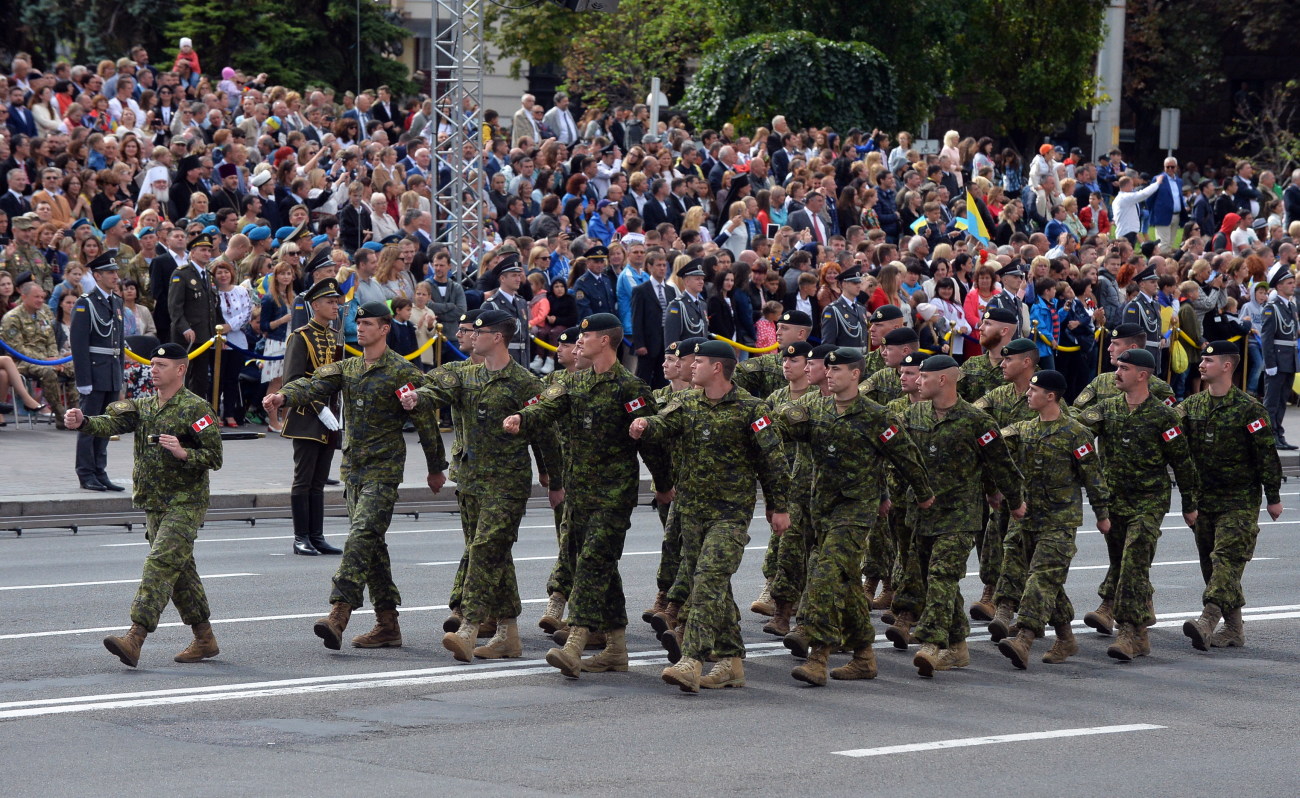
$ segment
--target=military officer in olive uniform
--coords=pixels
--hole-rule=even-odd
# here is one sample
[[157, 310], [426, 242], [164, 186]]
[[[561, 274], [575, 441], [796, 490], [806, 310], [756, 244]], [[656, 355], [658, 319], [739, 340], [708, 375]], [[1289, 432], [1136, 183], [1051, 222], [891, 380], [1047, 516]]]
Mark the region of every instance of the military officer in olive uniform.
[[682, 279], [683, 291], [675, 298], [668, 303], [665, 318], [665, 344], [678, 343], [687, 338], [696, 337], [708, 337], [708, 319], [704, 294], [705, 272], [702, 265], [703, 261], [697, 258], [687, 263], [678, 273]]
[[[119, 281], [115, 250], [107, 250], [89, 264], [96, 286], [92, 291], [80, 297], [75, 305], [69, 336], [81, 410], [90, 415], [99, 415], [121, 392], [123, 380], [124, 322], [123, 300], [116, 292]], [[120, 491], [125, 490], [110, 481], [106, 472], [108, 438], [82, 433], [77, 437], [76, 472], [82, 488], [98, 491]]]
[[68, 427], [101, 438], [134, 432], [133, 502], [146, 512], [146, 537], [150, 546], [131, 612], [132, 627], [125, 636], [108, 636], [103, 641], [106, 648], [128, 666], [136, 667], [145, 637], [156, 630], [160, 615], [170, 601], [175, 605], [183, 622], [192, 627], [195, 640], [174, 659], [186, 664], [215, 656], [220, 652], [211, 628], [208, 602], [195, 565], [193, 545], [209, 504], [209, 471], [222, 468], [222, 440], [210, 406], [203, 399], [184, 388], [184, 371], [189, 367], [184, 347], [168, 342], [152, 352], [151, 365], [157, 395], [111, 402], [103, 415], [88, 417], [79, 409], [70, 409], [64, 416]]
[[1291, 450], [1298, 448], [1285, 440], [1283, 422], [1286, 408], [1297, 368], [1297, 332], [1300, 327], [1300, 318], [1294, 297], [1297, 279], [1285, 264], [1279, 264], [1269, 273], [1269, 285], [1276, 293], [1264, 308], [1261, 326], [1261, 340], [1265, 369], [1265, 395], [1264, 402], [1269, 414], [1278, 449]]
[[[318, 554], [339, 555], [342, 550], [328, 543], [323, 533], [324, 511], [324, 492], [338, 438], [341, 414], [336, 396], [331, 402], [293, 408], [288, 414], [280, 436], [293, 440], [294, 473], [290, 496], [295, 538], [293, 548], [295, 554], [314, 556]], [[295, 330], [287, 336], [284, 360], [284, 384], [313, 375], [318, 368], [342, 360], [344, 353], [339, 335], [331, 326], [338, 318], [342, 296], [336, 279], [327, 278], [316, 283], [305, 293], [304, 298], [311, 308], [312, 315], [307, 324]]]
[[25, 272], [30, 273], [32, 277], [48, 294], [52, 292], [54, 287], [53, 272], [45, 258], [36, 245], [36, 229], [41, 223], [33, 212], [13, 218], [10, 224], [16, 247], [14, 255], [7, 263], [7, 268], [16, 283], [19, 276]]
[[[215, 326], [222, 322], [216, 291], [207, 267], [212, 257], [214, 245], [212, 239], [204, 234], [199, 234], [188, 242], [189, 261], [177, 267], [171, 276], [168, 292], [168, 311], [172, 324], [171, 339], [192, 351], [215, 336]], [[210, 348], [192, 360], [187, 375], [187, 388], [201, 396], [210, 397], [212, 392], [212, 352]]]
[[868, 342], [868, 326], [866, 308], [857, 301], [862, 288], [863, 276], [860, 267], [854, 266], [840, 272], [836, 277], [841, 289], [841, 296], [826, 307], [822, 314], [821, 327], [821, 340], [823, 344], [840, 347], [849, 346], [865, 350]]

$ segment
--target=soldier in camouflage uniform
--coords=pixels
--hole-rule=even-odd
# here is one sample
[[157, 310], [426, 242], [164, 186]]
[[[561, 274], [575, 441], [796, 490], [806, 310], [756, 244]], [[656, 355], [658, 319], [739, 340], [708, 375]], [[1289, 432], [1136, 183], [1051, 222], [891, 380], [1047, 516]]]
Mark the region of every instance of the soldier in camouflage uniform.
[[[405, 466], [407, 445], [401, 432], [408, 415], [401, 407], [401, 396], [415, 390], [421, 378], [419, 370], [385, 345], [392, 318], [385, 302], [367, 302], [357, 309], [357, 338], [364, 354], [319, 367], [311, 376], [295, 380], [263, 400], [267, 411], [283, 406], [294, 407], [327, 403], [341, 391], [345, 419], [342, 474], [351, 525], [342, 560], [333, 580], [330, 615], [315, 621], [314, 632], [330, 650], [338, 650], [353, 608], [361, 606], [368, 586], [377, 621], [388, 635], [399, 635], [396, 609], [402, 601], [393, 579], [385, 538]], [[428, 472], [427, 484], [436, 494], [445, 482], [446, 459], [434, 414], [417, 414], [410, 417], [417, 429]]]
[[916, 526], [917, 555], [926, 584], [924, 610], [911, 636], [923, 644], [913, 660], [921, 676], [931, 677], [935, 671], [970, 664], [966, 644], [969, 627], [963, 608], [959, 585], [981, 523], [987, 484], [998, 492], [991, 503], [1006, 502], [1014, 519], [1025, 516], [1022, 479], [991, 416], [958, 397], [957, 384], [962, 372], [951, 356], [938, 355], [927, 358], [920, 367], [919, 390], [923, 401], [910, 406], [904, 419], [905, 428], [917, 443], [938, 497], [932, 506], [919, 513]]
[[1016, 338], [1018, 318], [1013, 311], [1005, 308], [990, 308], [985, 311], [979, 327], [980, 343], [984, 353], [969, 358], [962, 363], [963, 377], [959, 384], [959, 396], [972, 403], [1004, 382], [1000, 368], [1002, 348]]
[[[0, 322], [0, 336], [7, 344], [28, 357], [39, 360], [59, 360], [59, 350], [54, 331], [55, 317], [46, 302], [46, 292], [37, 283], [29, 282], [20, 287], [21, 300], [19, 304], [4, 314]], [[64, 415], [63, 387], [75, 384], [73, 363], [69, 362], [56, 366], [38, 365], [15, 358], [17, 368], [20, 374], [40, 383], [46, 403], [52, 405], [58, 425], [62, 428]], [[74, 390], [70, 396], [77, 396]]]
[[39, 219], [33, 212], [10, 219], [10, 225], [16, 249], [14, 254], [6, 264], [7, 268], [17, 285], [18, 276], [26, 272], [31, 274], [34, 281], [49, 295], [53, 291], [54, 285], [53, 273], [51, 268], [37, 246], [36, 231], [40, 224]]
[[882, 350], [885, 338], [889, 333], [904, 327], [907, 319], [900, 308], [893, 304], [880, 306], [870, 316], [868, 333], [869, 351], [865, 351], [862, 380], [866, 379], [881, 369], [886, 368]]
[[[444, 633], [457, 631], [464, 618], [462, 610], [463, 587], [471, 541], [470, 532], [474, 527], [473, 510], [461, 499], [461, 492], [457, 488], [456, 497], [461, 519], [465, 545], [453, 582], [449, 602], [450, 612], [443, 625]], [[482, 362], [482, 358], [473, 353], [472, 340], [474, 323], [482, 311], [475, 309], [462, 313], [455, 334], [460, 352], [468, 354], [465, 360], [445, 362], [442, 367], [449, 371], [457, 371]], [[452, 422], [453, 437], [448, 478], [459, 485], [458, 465], [465, 447], [465, 421], [456, 406], [452, 406], [449, 410]], [[483, 634], [482, 625], [478, 633]]]
[[[787, 504], [789, 476], [780, 441], [767, 404], [733, 385], [731, 378], [736, 364], [735, 351], [725, 342], [707, 341], [696, 345], [691, 382], [698, 389], [675, 396], [659, 415], [633, 420], [628, 431], [633, 439], [675, 443], [682, 472], [677, 479], [693, 488], [677, 501], [683, 539], [700, 539], [700, 550], [693, 563], [684, 551], [682, 568], [693, 570], [680, 660], [662, 672], [662, 679], [688, 693], [704, 688], [744, 687], [744, 649], [738, 613], [730, 582], [742, 559], [755, 506], [754, 482], [760, 483], [773, 533], [783, 534], [790, 526]], [[707, 676], [701, 676], [703, 660], [712, 653], [719, 661]]]
[[[888, 605], [874, 601], [872, 607], [883, 609], [881, 620], [885, 624], [910, 630], [922, 613], [925, 596], [925, 588], [917, 552], [915, 530], [919, 512], [914, 500], [915, 496], [903, 473], [890, 465], [885, 475], [888, 494], [886, 521], [892, 538], [895, 542], [895, 556], [891, 571], [892, 594]], [[921, 363], [930, 356], [922, 352], [915, 352], [906, 356], [898, 369], [903, 395], [884, 406], [899, 427], [910, 406], [920, 401], [918, 376]], [[905, 649], [912, 640], [908, 637], [900, 637], [896, 647]]]
[[884, 473], [880, 468], [882, 459], [901, 472], [916, 496], [923, 496], [920, 507], [930, 507], [935, 501], [917, 446], [884, 408], [859, 394], [858, 386], [863, 359], [860, 350], [845, 347], [825, 356], [832, 396], [782, 406], [777, 417], [786, 440], [808, 443], [819, 466], [811, 499], [818, 555], [810, 569], [806, 600], [808, 606], [801, 611], [811, 646], [807, 662], [793, 669], [792, 678], [814, 685], [826, 685], [828, 656], [840, 644], [854, 652], [852, 661], [830, 672], [831, 679], [872, 679], [878, 674], [873, 647], [875, 637], [866, 596], [860, 589], [859, 572], [871, 524], [884, 508]]
[[[516, 319], [510, 311], [484, 310], [474, 322], [473, 352], [484, 359], [484, 363], [457, 370], [434, 369], [421, 388], [402, 397], [401, 404], [408, 412], [416, 409], [436, 419], [437, 405], [454, 406], [465, 425], [465, 447], [459, 456], [458, 487], [464, 505], [472, 509], [474, 526], [465, 533], [471, 542], [463, 588], [463, 621], [456, 632], [444, 634], [443, 644], [459, 662], [523, 656], [517, 623], [521, 606], [511, 551], [530, 496], [532, 471], [527, 438], [506, 434], [500, 422], [524, 405], [540, 400], [541, 380], [513, 359], [509, 345], [516, 333]], [[553, 508], [563, 500], [562, 464], [553, 428], [539, 427], [530, 437], [540, 448]], [[496, 634], [487, 644], [476, 648], [477, 628], [489, 618], [496, 619]]]
[[[548, 602], [538, 625], [547, 635], [552, 634], [564, 627], [564, 610], [572, 587], [573, 573], [577, 555], [569, 530], [568, 504], [562, 500], [552, 511], [557, 534], [558, 554], [547, 583]], [[579, 370], [576, 349], [580, 329], [575, 325], [564, 330], [557, 339], [555, 358], [560, 368], [542, 377], [543, 389], [552, 385], [563, 383]], [[567, 473], [568, 465], [567, 443], [558, 424], [554, 430], [561, 461], [560, 468]]]
[[132, 626], [126, 635], [105, 637], [104, 646], [127, 666], [136, 667], [145, 637], [156, 630], [160, 614], [171, 601], [176, 607], [184, 623], [192, 627], [195, 640], [174, 658], [179, 663], [197, 662], [220, 653], [209, 622], [209, 605], [194, 562], [193, 545], [209, 504], [209, 472], [222, 467], [222, 439], [207, 402], [184, 388], [184, 373], [189, 363], [184, 348], [170, 342], [154, 350], [151, 362], [157, 395], [110, 403], [105, 414], [86, 418], [78, 408], [66, 411], [66, 426], [103, 438], [134, 432], [134, 504], [146, 511], [146, 537], [151, 546], [131, 611]]
[[[1038, 349], [1030, 339], [1018, 338], [1001, 348], [999, 362], [1003, 383], [972, 402], [974, 406], [992, 416], [1000, 428], [1005, 428], [1016, 422], [1035, 418], [1037, 414], [1028, 407], [1026, 394], [1039, 360]], [[984, 528], [976, 538], [976, 548], [980, 565], [979, 576], [984, 588], [981, 597], [969, 607], [970, 618], [981, 621], [992, 621], [995, 615], [994, 589], [998, 582], [1002, 566], [1002, 553], [1009, 520], [1007, 508], [1004, 506], [989, 510]], [[1013, 604], [1006, 610], [1014, 614], [1014, 602], [1020, 598], [1018, 591], [1010, 600]]]
[[917, 333], [911, 328], [904, 327], [893, 330], [884, 336], [882, 346], [873, 352], [881, 355], [884, 366], [865, 378], [858, 389], [861, 395], [879, 405], [885, 405], [903, 395], [899, 374], [899, 368], [905, 357], [918, 349], [919, 341]]
[[671, 468], [665, 455], [655, 447], [641, 447], [626, 434], [628, 421], [654, 413], [649, 387], [617, 362], [616, 351], [623, 334], [618, 318], [613, 314], [599, 313], [582, 320], [579, 356], [593, 364], [563, 382], [544, 388], [541, 400], [502, 421], [507, 432], [531, 434], [538, 425], [550, 427], [562, 421], [570, 458], [566, 482], [566, 502], [570, 504], [570, 532], [578, 549], [573, 588], [569, 598], [569, 631], [563, 648], [549, 649], [546, 661], [570, 678], [578, 678], [583, 666], [581, 655], [592, 630], [606, 632], [606, 659], [615, 660], [626, 656], [626, 604], [618, 566], [639, 488], [638, 450], [652, 473], [658, 501], [671, 502]]
[[[1205, 584], [1202, 616], [1184, 623], [1183, 630], [1196, 649], [1245, 645], [1240, 611], [1245, 602], [1240, 581], [1245, 566], [1252, 557], [1257, 536], [1261, 487], [1270, 517], [1277, 521], [1283, 509], [1280, 498], [1281, 469], [1265, 406], [1233, 385], [1233, 376], [1240, 359], [1240, 347], [1228, 341], [1214, 341], [1203, 350], [1199, 368], [1205, 390], [1187, 399], [1175, 409], [1185, 427], [1187, 439], [1198, 473], [1207, 475], [1200, 498], [1200, 508], [1195, 527], [1195, 538]], [[1221, 617], [1224, 623], [1221, 631], [1214, 631]]]
[[1116, 359], [1115, 383], [1121, 393], [1078, 413], [1077, 418], [1099, 438], [1106, 485], [1111, 493], [1111, 529], [1105, 536], [1110, 566], [1098, 591], [1102, 601], [1098, 609], [1085, 615], [1084, 623], [1104, 634], [1110, 634], [1118, 622], [1119, 636], [1106, 652], [1111, 657], [1125, 662], [1151, 652], [1146, 630], [1155, 620], [1149, 574], [1164, 516], [1170, 505], [1171, 486], [1166, 465], [1173, 468], [1181, 496], [1183, 516], [1189, 527], [1195, 528], [1200, 482], [1176, 413], [1149, 393], [1147, 382], [1156, 367], [1156, 360], [1145, 347], [1127, 350]]
[[[1068, 386], [1065, 377], [1058, 371], [1048, 369], [1032, 376], [1027, 391], [1029, 408], [1037, 416], [1030, 420], [1015, 421], [1001, 431], [1025, 478], [1027, 511], [1024, 518], [1011, 523], [1006, 539], [1002, 575], [997, 586], [998, 616], [990, 625], [991, 632], [996, 626], [1000, 650], [1018, 669], [1025, 669], [1034, 639], [1042, 637], [1049, 621], [1056, 633], [1056, 641], [1041, 660], [1046, 663], [1060, 663], [1079, 650], [1071, 628], [1074, 611], [1064, 589], [1071, 561], [1077, 551], [1075, 534], [1083, 519], [1081, 487], [1085, 489], [1103, 535], [1110, 529], [1107, 511], [1109, 498], [1090, 432], [1070, 417], [1061, 401]], [[1003, 618], [1003, 610], [1013, 603], [1019, 606], [1016, 637], [1010, 639], [1011, 618]]]
[[[1083, 389], [1073, 402], [1073, 407], [1078, 411], [1091, 407], [1103, 400], [1122, 393], [1116, 385], [1116, 376], [1114, 372], [1107, 372], [1096, 377]], [[1109, 359], [1113, 364], [1122, 352], [1146, 347], [1146, 334], [1138, 324], [1127, 323], [1118, 325], [1109, 332], [1111, 339], [1107, 348]], [[1173, 390], [1167, 383], [1153, 373], [1150, 378], [1149, 392], [1158, 400], [1171, 408], [1175, 403]]]

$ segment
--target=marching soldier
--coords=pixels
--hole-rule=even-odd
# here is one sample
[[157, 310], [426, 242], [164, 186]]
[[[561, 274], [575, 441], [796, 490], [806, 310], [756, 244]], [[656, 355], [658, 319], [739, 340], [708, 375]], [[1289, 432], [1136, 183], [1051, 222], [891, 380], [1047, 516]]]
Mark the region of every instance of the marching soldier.
[[1139, 287], [1138, 295], [1124, 306], [1121, 318], [1123, 323], [1136, 324], [1142, 331], [1144, 338], [1144, 345], [1159, 364], [1161, 356], [1162, 339], [1162, 324], [1159, 304], [1157, 300], [1158, 289], [1158, 276], [1154, 266], [1149, 265], [1135, 277]]
[[[697, 557], [684, 550], [682, 568], [690, 574], [689, 610], [682, 635], [680, 659], [662, 672], [662, 679], [686, 692], [745, 686], [740, 616], [732, 594], [731, 579], [741, 563], [755, 504], [754, 483], [760, 483], [773, 533], [782, 534], [791, 526], [787, 506], [789, 476], [777, 431], [766, 403], [735, 387], [731, 380], [736, 362], [735, 350], [723, 341], [707, 341], [696, 345], [691, 382], [698, 390], [680, 393], [657, 415], [632, 420], [629, 430], [632, 439], [676, 443], [683, 472], [677, 480], [691, 485], [691, 490], [677, 502], [683, 539], [700, 541]], [[702, 661], [712, 653], [719, 661], [707, 675], [702, 676]]]
[[959, 394], [968, 402], [973, 402], [1004, 383], [1001, 369], [1002, 349], [1016, 338], [1018, 318], [1013, 311], [1003, 308], [990, 308], [985, 311], [979, 327], [981, 355], [966, 359], [961, 366], [964, 375], [959, 383]]
[[863, 380], [885, 367], [881, 349], [886, 335], [905, 326], [906, 320], [901, 308], [895, 305], [889, 304], [877, 308], [870, 316], [868, 333], [869, 351], [865, 353]]
[[884, 366], [866, 378], [859, 387], [863, 396], [880, 405], [884, 405], [904, 395], [899, 377], [899, 369], [906, 356], [916, 351], [919, 345], [918, 334], [911, 328], [903, 327], [887, 333], [883, 339], [883, 346], [878, 349], [884, 362]]
[[[324, 513], [324, 492], [340, 427], [341, 409], [335, 396], [329, 403], [296, 407], [288, 414], [280, 435], [293, 441], [294, 473], [290, 497], [295, 539], [293, 548], [294, 554], [312, 556], [319, 554], [340, 555], [342, 550], [328, 543], [323, 533]], [[339, 335], [331, 326], [338, 318], [342, 296], [336, 279], [327, 278], [314, 284], [303, 296], [313, 312], [308, 324], [293, 331], [287, 338], [284, 359], [284, 383], [313, 375], [317, 369], [342, 360], [344, 352]]]
[[[97, 287], [78, 299], [75, 305], [69, 335], [81, 411], [92, 416], [101, 414], [120, 394], [123, 382], [123, 354], [125, 339], [123, 299], [116, 292], [119, 280], [114, 250], [107, 250], [88, 264]], [[110, 481], [107, 474], [107, 438], [84, 433], [77, 436], [76, 471], [82, 488], [98, 491], [121, 491], [125, 489]]]
[[[1097, 376], [1083, 389], [1075, 399], [1072, 412], [1076, 412], [1092, 406], [1104, 399], [1118, 395], [1120, 391], [1115, 384], [1115, 372], [1107, 372]], [[1146, 335], [1138, 324], [1126, 323], [1118, 325], [1109, 332], [1111, 339], [1107, 347], [1110, 361], [1115, 362], [1119, 355], [1126, 351], [1145, 347]], [[1167, 406], [1172, 407], [1175, 403], [1172, 387], [1153, 373], [1150, 378], [1149, 389], [1150, 393]]]
[[[881, 617], [883, 623], [909, 630], [920, 616], [924, 602], [924, 585], [917, 556], [915, 532], [918, 510], [913, 500], [915, 495], [905, 477], [898, 469], [891, 467], [886, 472], [886, 484], [890, 499], [885, 503], [887, 510], [879, 524], [885, 524], [894, 545], [894, 558], [886, 586], [872, 604], [872, 608], [884, 610]], [[903, 394], [886, 405], [886, 410], [897, 420], [901, 420], [912, 405], [920, 401], [918, 377], [921, 363], [930, 356], [920, 351], [905, 356], [898, 370]], [[901, 648], [905, 649], [912, 640], [900, 636]]]
[[683, 292], [668, 303], [665, 318], [665, 343], [669, 344], [693, 337], [709, 337], [708, 320], [705, 301], [703, 295], [705, 280], [705, 273], [702, 266], [703, 261], [697, 258], [688, 262], [678, 273], [682, 280]]
[[[386, 303], [369, 301], [357, 309], [357, 337], [364, 354], [317, 368], [311, 377], [302, 377], [263, 399], [264, 408], [319, 406], [341, 393], [347, 419], [343, 444], [344, 457], [342, 474], [349, 511], [350, 529], [342, 560], [333, 580], [330, 615], [315, 621], [314, 632], [328, 649], [339, 650], [352, 610], [362, 604], [367, 586], [376, 612], [376, 626], [362, 640], [392, 646], [401, 645], [396, 608], [402, 601], [393, 579], [385, 538], [406, 462], [406, 444], [401, 431], [408, 414], [402, 411], [400, 396], [415, 390], [420, 371], [385, 345], [392, 317]], [[436, 494], [446, 481], [443, 444], [433, 414], [413, 415], [428, 469], [427, 484]]]
[[[538, 625], [547, 634], [553, 634], [564, 627], [564, 609], [572, 587], [574, 567], [577, 555], [569, 529], [570, 525], [566, 503], [562, 502], [552, 509], [557, 533], [558, 555], [547, 584], [548, 602]], [[564, 330], [558, 338], [555, 358], [560, 368], [542, 377], [543, 387], [564, 382], [579, 370], [579, 366], [576, 352], [580, 328], [575, 325]], [[562, 462], [561, 466], [567, 473], [568, 463], [567, 442], [558, 424], [555, 428], [556, 443]]]
[[1276, 293], [1264, 308], [1261, 329], [1261, 339], [1265, 368], [1265, 403], [1278, 449], [1293, 450], [1298, 448], [1285, 440], [1283, 423], [1286, 407], [1297, 368], [1297, 331], [1300, 326], [1300, 319], [1294, 299], [1296, 278], [1284, 263], [1275, 266], [1269, 275], [1269, 285]]
[[66, 411], [66, 426], [100, 438], [134, 432], [133, 502], [146, 512], [146, 534], [150, 547], [131, 611], [132, 626], [125, 636], [109, 636], [103, 640], [106, 649], [129, 667], [137, 666], [144, 640], [157, 629], [159, 617], [169, 601], [175, 605], [184, 623], [193, 629], [194, 641], [174, 658], [176, 662], [189, 663], [216, 656], [220, 652], [211, 628], [208, 602], [195, 565], [193, 547], [209, 503], [209, 471], [221, 469], [223, 456], [221, 434], [207, 402], [184, 388], [184, 374], [189, 365], [184, 347], [169, 342], [152, 351], [151, 366], [157, 395], [111, 402], [103, 415], [88, 417], [79, 408]]
[[[1244, 645], [1241, 609], [1245, 602], [1241, 584], [1242, 573], [1253, 553], [1259, 529], [1258, 521], [1261, 487], [1270, 517], [1276, 521], [1283, 512], [1280, 497], [1281, 469], [1265, 410], [1257, 401], [1232, 383], [1240, 358], [1240, 347], [1228, 341], [1214, 341], [1203, 350], [1200, 368], [1204, 391], [1191, 397], [1176, 409], [1184, 424], [1191, 454], [1198, 473], [1215, 476], [1203, 485], [1194, 534], [1206, 588], [1202, 597], [1203, 611], [1199, 618], [1184, 622], [1183, 631], [1197, 650]], [[1223, 629], [1214, 630], [1222, 617]]]
[[794, 310], [783, 313], [776, 323], [776, 337], [777, 347], [774, 351], [742, 361], [737, 366], [734, 379], [736, 385], [757, 398], [766, 398], [775, 391], [787, 385], [784, 375], [785, 348], [795, 343], [806, 342], [812, 331], [813, 322], [809, 316], [801, 311]]
[[1148, 349], [1127, 350], [1118, 357], [1115, 384], [1122, 393], [1079, 413], [1076, 418], [1093, 432], [1100, 441], [1103, 471], [1111, 498], [1109, 509], [1111, 528], [1105, 535], [1110, 566], [1098, 591], [1102, 601], [1098, 609], [1083, 616], [1085, 624], [1103, 634], [1111, 634], [1115, 624], [1119, 624], [1119, 637], [1107, 650], [1108, 656], [1125, 662], [1151, 652], [1146, 630], [1155, 620], [1149, 574], [1164, 517], [1170, 506], [1171, 486], [1166, 465], [1173, 468], [1179, 488], [1183, 516], [1188, 526], [1195, 529], [1199, 496], [1199, 476], [1191, 458], [1184, 432], [1174, 411], [1153, 397], [1147, 386], [1157, 362]]
[[865, 350], [868, 342], [867, 317], [865, 306], [859, 304], [857, 300], [862, 288], [863, 275], [859, 267], [853, 266], [840, 272], [836, 277], [842, 295], [824, 309], [822, 316], [821, 327], [821, 339], [823, 344], [840, 347], [851, 346]]
[[[999, 615], [989, 627], [999, 626], [999, 649], [1018, 669], [1026, 669], [1033, 641], [1042, 637], [1049, 622], [1056, 633], [1056, 641], [1041, 661], [1057, 665], [1078, 651], [1071, 625], [1075, 611], [1064, 590], [1070, 564], [1077, 550], [1075, 535], [1083, 519], [1081, 488], [1085, 488], [1102, 535], [1110, 530], [1107, 509], [1109, 498], [1091, 433], [1066, 413], [1061, 401], [1068, 385], [1064, 376], [1056, 370], [1045, 370], [1030, 376], [1026, 404], [1036, 418], [1014, 421], [1001, 431], [1024, 477], [1027, 496], [1025, 517], [1011, 523], [1005, 541], [1002, 572], [996, 588]], [[1008, 637], [1012, 618], [1002, 616], [1004, 607], [1018, 606], [1016, 637]]]

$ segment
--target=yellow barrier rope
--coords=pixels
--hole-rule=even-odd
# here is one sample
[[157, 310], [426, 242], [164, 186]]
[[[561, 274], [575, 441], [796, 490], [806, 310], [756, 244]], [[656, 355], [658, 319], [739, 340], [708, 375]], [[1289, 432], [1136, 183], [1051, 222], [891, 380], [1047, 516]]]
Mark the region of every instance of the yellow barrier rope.
[[137, 363], [143, 365], [151, 365], [151, 361], [141, 357], [128, 348], [124, 348], [124, 352], [127, 357]]
[[[218, 337], [225, 339], [224, 336], [217, 336], [205, 342], [196, 349], [187, 355], [188, 359], [192, 360], [201, 355], [214, 345]], [[130, 359], [142, 365], [151, 365], [151, 360], [145, 358], [135, 353], [127, 347], [124, 347], [124, 354]]]
[[533, 335], [532, 341], [546, 350], [553, 352], [558, 351], [557, 347], [552, 345]]
[[775, 351], [780, 347], [776, 344], [763, 348], [757, 348], [748, 346], [722, 336], [715, 334], [710, 334], [710, 338], [724, 342], [739, 350], [756, 354], [764, 354]]
[[[439, 334], [431, 337], [414, 352], [401, 356], [408, 361], [412, 361], [418, 358], [436, 342], [443, 339]], [[345, 343], [344, 348], [347, 353], [354, 356], [362, 356], [363, 352]]]

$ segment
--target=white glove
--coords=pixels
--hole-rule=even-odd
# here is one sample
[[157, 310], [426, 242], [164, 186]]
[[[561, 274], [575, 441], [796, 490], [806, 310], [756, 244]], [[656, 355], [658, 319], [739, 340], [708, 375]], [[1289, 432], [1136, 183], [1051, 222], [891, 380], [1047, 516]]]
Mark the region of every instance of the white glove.
[[337, 431], [341, 429], [341, 425], [336, 417], [332, 412], [329, 407], [323, 407], [318, 413], [318, 417], [323, 424], [331, 431]]
[[1277, 367], [1270, 368], [1266, 368], [1265, 371], [1266, 375], [1271, 377], [1276, 375], [1278, 371]]
[[93, 386], [87, 386], [77, 385], [76, 389], [80, 395], [89, 395], [93, 390]]

